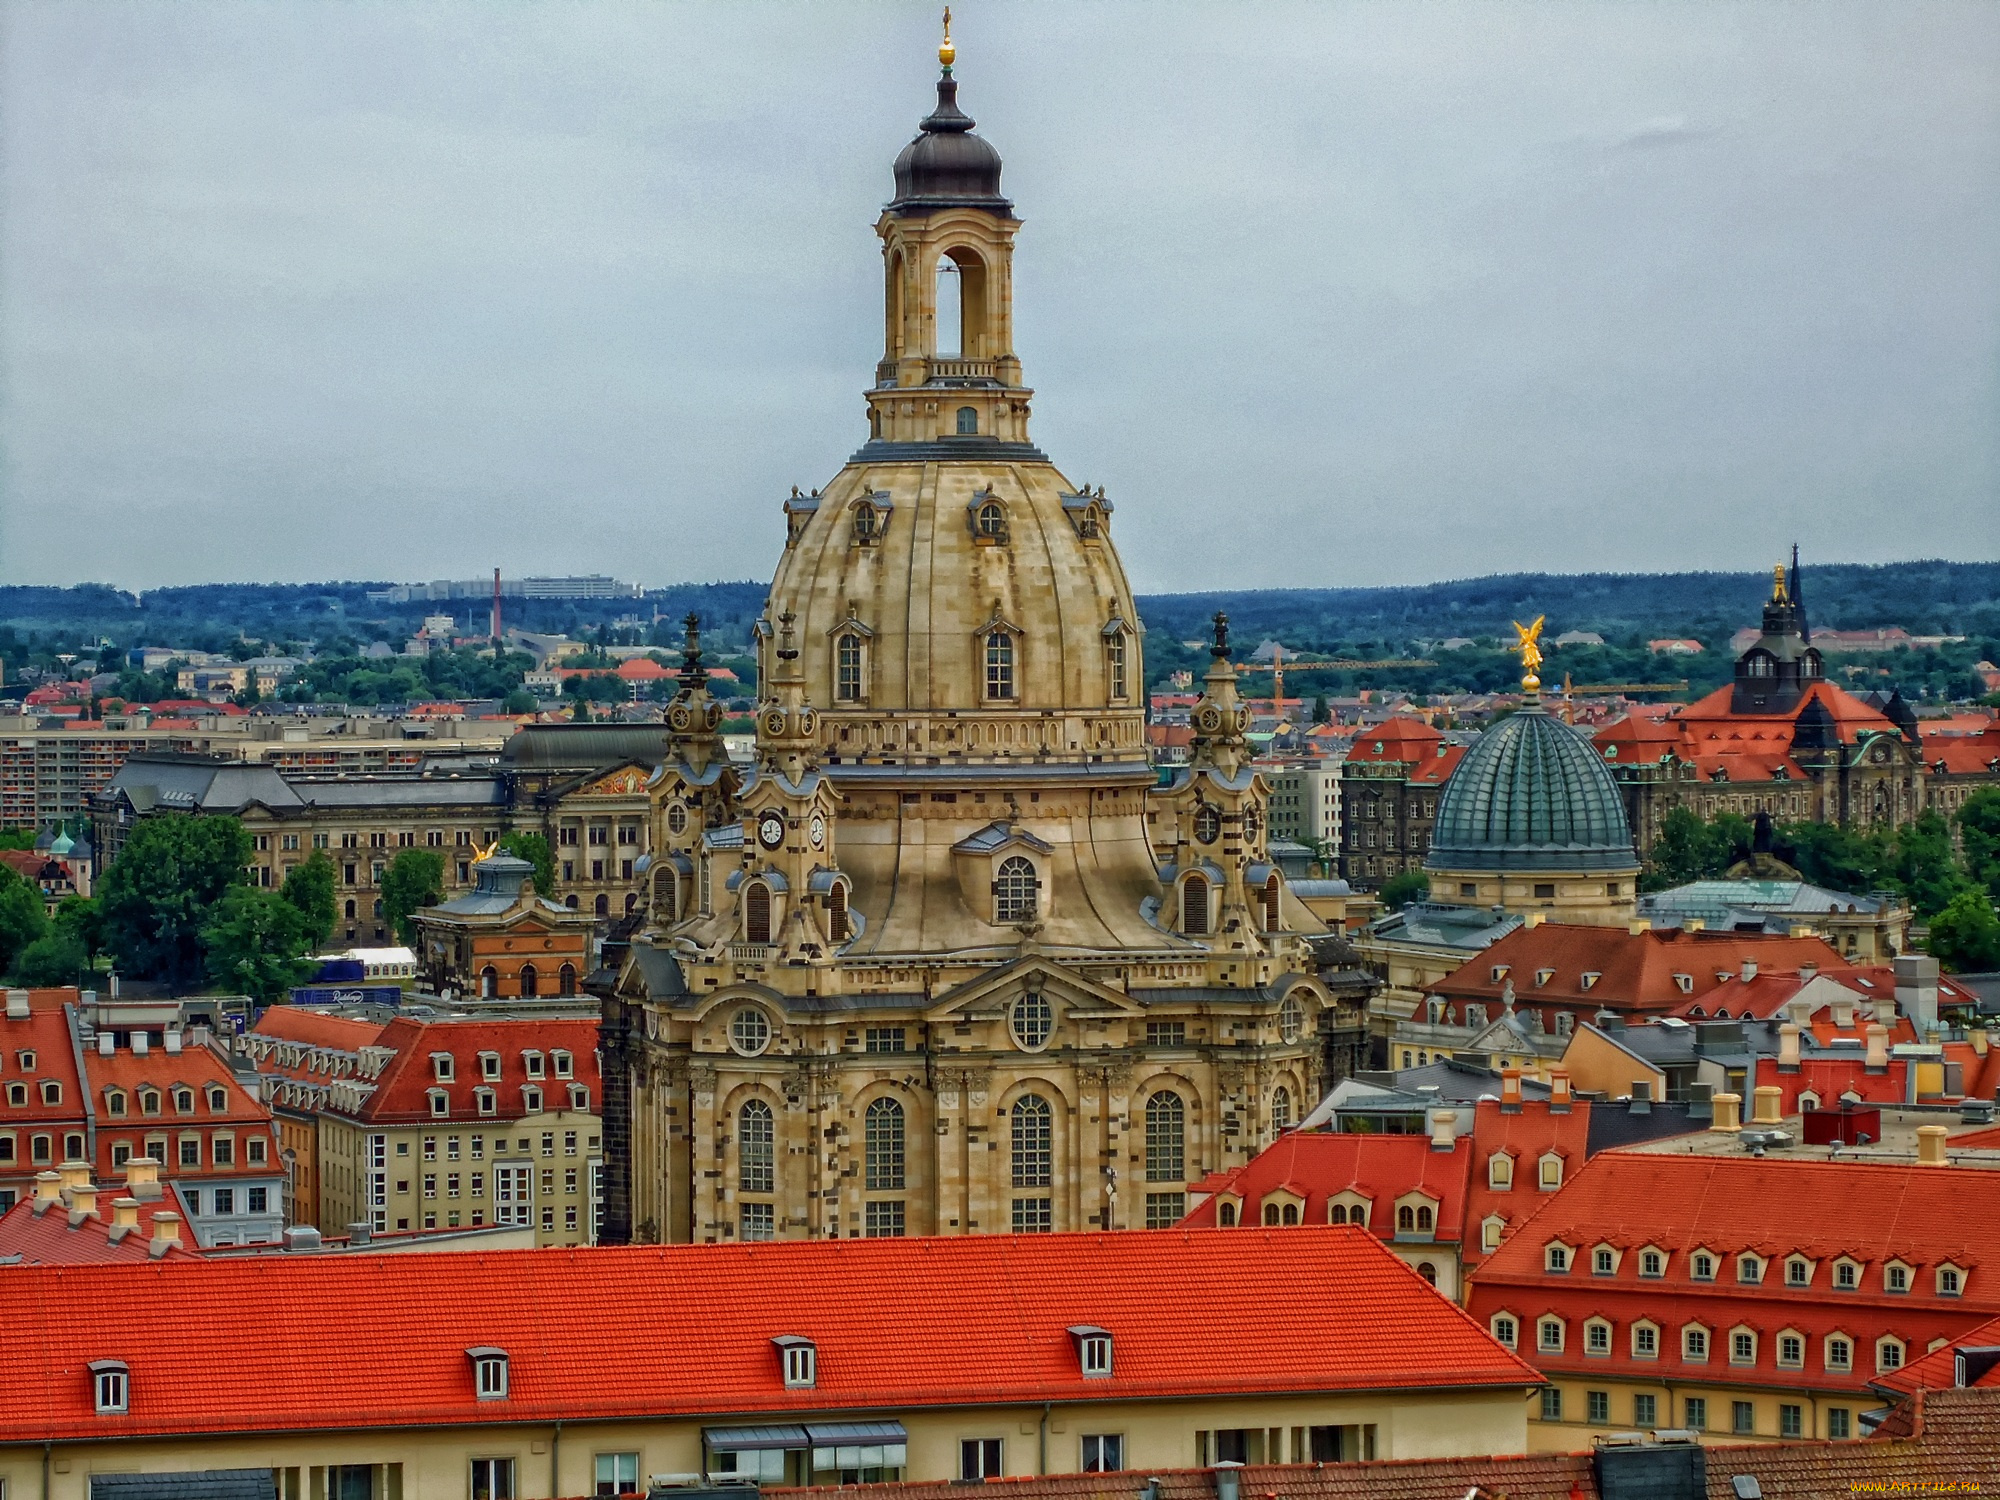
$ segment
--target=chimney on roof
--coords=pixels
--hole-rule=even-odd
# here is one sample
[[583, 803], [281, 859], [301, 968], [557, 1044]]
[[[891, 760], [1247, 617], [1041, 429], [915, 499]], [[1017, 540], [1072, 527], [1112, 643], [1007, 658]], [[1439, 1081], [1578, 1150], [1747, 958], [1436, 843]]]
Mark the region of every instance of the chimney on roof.
[[176, 1027], [165, 1031], [163, 1039], [164, 1052], [169, 1056], [176, 1056], [181, 1053], [183, 1044], [182, 1032]]
[[1805, 961], [1798, 965], [1797, 971], [1802, 981], [1808, 981], [1817, 975], [1818, 969], [1817, 963], [1812, 961]]
[[320, 1232], [315, 1226], [305, 1225], [294, 1225], [286, 1228], [283, 1233], [283, 1243], [286, 1250], [292, 1252], [314, 1252], [323, 1248]]
[[65, 1194], [78, 1187], [90, 1185], [91, 1179], [91, 1165], [88, 1161], [72, 1159], [62, 1162], [58, 1169], [62, 1188]]
[[1779, 1049], [1777, 1065], [1780, 1072], [1797, 1072], [1801, 1065], [1801, 1027], [1794, 1022], [1786, 1022], [1778, 1027]]
[[1539, 911], [1522, 914], [1522, 926], [1524, 930], [1531, 930], [1543, 925], [1546, 919], [1546, 913]]
[[1431, 1111], [1429, 1116], [1430, 1146], [1433, 1151], [1448, 1152], [1454, 1149], [1456, 1136], [1456, 1112], [1451, 1109], [1437, 1109]]
[[49, 1206], [62, 1201], [62, 1187], [60, 1174], [54, 1171], [45, 1171], [35, 1175], [33, 1206], [36, 1213], [46, 1212]]
[[1987, 1055], [1989, 1044], [1989, 1036], [1987, 1028], [1982, 1024], [1976, 1024], [1968, 1028], [1967, 1039], [1976, 1056], [1983, 1058]]
[[1918, 1127], [1917, 1164], [1927, 1166], [1949, 1166], [1946, 1148], [1949, 1131], [1944, 1125], [1926, 1125]]
[[1502, 1067], [1501, 1072], [1502, 1085], [1501, 1100], [1501, 1110], [1505, 1113], [1520, 1113], [1522, 1104], [1521, 1071], [1514, 1067]]
[[125, 1175], [127, 1193], [135, 1199], [143, 1201], [157, 1200], [162, 1197], [164, 1191], [159, 1181], [160, 1164], [149, 1157], [134, 1157], [127, 1160]]
[[1868, 1025], [1865, 1031], [1867, 1050], [1864, 1065], [1865, 1071], [1877, 1073], [1886, 1072], [1888, 1067], [1887, 1028], [1876, 1023]]
[[157, 1258], [165, 1255], [180, 1242], [180, 1227], [182, 1220], [180, 1214], [170, 1211], [156, 1211], [151, 1215], [152, 1233], [148, 1248], [150, 1257]]
[[28, 1019], [30, 1015], [30, 992], [25, 989], [9, 989], [6, 994], [6, 1017], [10, 1020]]
[[1760, 1126], [1781, 1124], [1783, 1119], [1782, 1109], [1783, 1089], [1772, 1085], [1756, 1086], [1753, 1095], [1754, 1111], [1752, 1123]]
[[369, 1221], [356, 1221], [347, 1225], [350, 1248], [357, 1248], [366, 1246], [371, 1243], [372, 1225]]
[[1843, 991], [1833, 999], [1831, 1007], [1834, 1023], [1839, 1029], [1847, 1029], [1855, 1024], [1854, 996]]
[[1681, 930], [1690, 933], [1705, 931], [1706, 923], [1704, 918], [1696, 917], [1691, 917], [1683, 920]]
[[1755, 958], [1746, 958], [1741, 961], [1740, 977], [1743, 982], [1748, 983], [1756, 978], [1758, 971], [1758, 966]]
[[1551, 1094], [1548, 1102], [1551, 1113], [1568, 1113], [1573, 1101], [1573, 1093], [1571, 1079], [1566, 1068], [1552, 1067], [1550, 1071]]
[[1892, 997], [1879, 995], [1873, 1000], [1873, 1011], [1875, 1020], [1887, 1027], [1893, 1027], [1897, 1017], [1897, 1003]]
[[139, 1230], [140, 1201], [127, 1195], [113, 1199], [113, 1216], [108, 1235], [109, 1240], [115, 1244]]
[[131, 1048], [134, 1055], [142, 1057], [148, 1055], [150, 1038], [149, 1033], [143, 1030], [136, 1030], [131, 1035]]
[[1732, 1092], [1716, 1092], [1711, 1098], [1713, 1113], [1712, 1131], [1724, 1133], [1739, 1133], [1741, 1129], [1740, 1114], [1741, 1096]]
[[1653, 928], [1650, 919], [1644, 918], [1634, 918], [1628, 922], [1628, 934], [1636, 936], [1650, 932]]
[[108, 1030], [97, 1033], [97, 1049], [100, 1056], [109, 1057], [115, 1055], [115, 1034]]
[[1928, 1037], [1938, 1024], [1938, 994], [1939, 966], [1936, 958], [1928, 955], [1906, 954], [1894, 958], [1895, 994], [1898, 1007], [1917, 1030], [1920, 1039]]
[[87, 1184], [69, 1189], [65, 1195], [69, 1210], [69, 1225], [74, 1228], [97, 1215], [97, 1189], [93, 1184]]

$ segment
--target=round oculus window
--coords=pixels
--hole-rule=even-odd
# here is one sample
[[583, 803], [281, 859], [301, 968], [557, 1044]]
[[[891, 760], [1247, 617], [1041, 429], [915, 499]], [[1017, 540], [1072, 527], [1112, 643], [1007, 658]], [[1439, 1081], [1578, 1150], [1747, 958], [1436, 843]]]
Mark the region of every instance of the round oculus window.
[[782, 843], [785, 829], [784, 818], [776, 809], [768, 809], [758, 819], [757, 832], [759, 843], [767, 849], [775, 849]]
[[1304, 1020], [1303, 1009], [1296, 1000], [1288, 997], [1281, 1004], [1278, 1021], [1281, 1039], [1287, 1044], [1296, 1043], [1302, 1034]]
[[692, 727], [694, 720], [693, 712], [686, 705], [676, 705], [669, 711], [668, 720], [670, 726], [674, 731], [685, 732]]
[[1201, 844], [1213, 844], [1219, 836], [1221, 829], [1221, 816], [1218, 810], [1212, 805], [1203, 804], [1197, 811], [1194, 821], [1194, 835]]
[[1053, 1009], [1047, 997], [1038, 990], [1023, 994], [1013, 1005], [1010, 1021], [1011, 1031], [1016, 1042], [1023, 1050], [1037, 1051], [1046, 1046], [1053, 1032]]
[[826, 828], [825, 817], [820, 813], [815, 811], [809, 822], [809, 839], [812, 848], [816, 850], [823, 848], [825, 842]]
[[680, 835], [686, 831], [688, 824], [688, 816], [686, 807], [676, 802], [669, 805], [666, 815], [667, 826], [671, 834]]
[[764, 729], [767, 735], [775, 737], [785, 735], [787, 726], [786, 715], [782, 709], [774, 708], [764, 715]]
[[1204, 733], [1213, 734], [1222, 730], [1223, 718], [1219, 709], [1211, 706], [1202, 709], [1197, 716], [1197, 727]]
[[732, 1016], [729, 1027], [729, 1040], [731, 1048], [740, 1055], [755, 1056], [762, 1054], [770, 1045], [771, 1037], [770, 1022], [762, 1011], [753, 1007], [744, 1007]]

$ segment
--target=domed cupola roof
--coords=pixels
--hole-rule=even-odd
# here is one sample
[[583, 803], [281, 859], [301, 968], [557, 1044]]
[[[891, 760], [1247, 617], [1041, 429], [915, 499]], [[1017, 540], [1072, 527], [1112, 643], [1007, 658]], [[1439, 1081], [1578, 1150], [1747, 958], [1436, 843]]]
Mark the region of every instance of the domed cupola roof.
[[959, 109], [950, 64], [949, 38], [940, 53], [944, 66], [938, 85], [938, 107], [920, 123], [920, 133], [899, 155], [894, 166], [896, 196], [889, 206], [890, 212], [929, 211], [944, 207], [971, 206], [1010, 215], [1011, 203], [1001, 195], [1001, 157], [993, 144], [972, 133], [975, 121]]
[[1532, 695], [1521, 710], [1488, 731], [1467, 753], [1448, 782], [1440, 803], [1426, 868], [1438, 871], [1563, 871], [1632, 870], [1639, 865], [1619, 789], [1588, 738], [1549, 714]]

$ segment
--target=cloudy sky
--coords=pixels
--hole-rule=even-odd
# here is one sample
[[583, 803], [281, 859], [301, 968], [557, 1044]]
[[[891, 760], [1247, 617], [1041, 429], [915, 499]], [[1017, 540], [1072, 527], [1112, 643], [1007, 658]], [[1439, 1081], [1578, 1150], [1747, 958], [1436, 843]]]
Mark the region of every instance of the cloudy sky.
[[[1018, 213], [1017, 343], [1037, 395], [1035, 436], [1072, 479], [1108, 487], [1126, 562], [1141, 590], [1422, 581], [1496, 571], [1763, 566], [1795, 537], [1820, 560], [2000, 557], [2000, 5], [1969, 3], [1602, 3], [1035, 4], [964, 0], [956, 9], [962, 103], [1001, 150]], [[880, 350], [878, 213], [894, 156], [931, 104], [936, 20], [931, 4], [100, 3], [10, 0], [0, 30], [0, 581], [157, 583], [605, 571], [646, 582], [769, 576], [790, 484], [823, 484], [865, 433], [860, 391]]]

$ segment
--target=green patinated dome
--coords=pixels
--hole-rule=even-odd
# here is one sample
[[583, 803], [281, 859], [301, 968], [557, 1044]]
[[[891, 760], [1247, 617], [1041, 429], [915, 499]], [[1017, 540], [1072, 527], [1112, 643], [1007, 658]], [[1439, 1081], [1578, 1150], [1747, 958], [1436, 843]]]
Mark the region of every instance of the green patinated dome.
[[1629, 870], [1639, 865], [1620, 791], [1589, 739], [1532, 703], [1485, 733], [1453, 772], [1441, 799], [1426, 868], [1435, 871], [1538, 871]]

